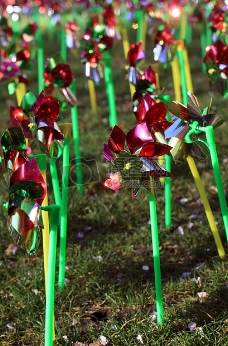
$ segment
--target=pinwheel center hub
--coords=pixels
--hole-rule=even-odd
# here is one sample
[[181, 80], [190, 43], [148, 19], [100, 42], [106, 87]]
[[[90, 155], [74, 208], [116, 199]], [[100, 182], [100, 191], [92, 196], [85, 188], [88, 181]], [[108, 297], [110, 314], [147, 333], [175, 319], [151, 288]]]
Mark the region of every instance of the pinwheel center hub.
[[215, 69], [211, 68], [208, 70], [208, 73], [211, 75], [215, 73]]
[[12, 71], [13, 67], [12, 69], [12, 66], [7, 66], [7, 70], [8, 72]]
[[124, 170], [130, 170], [131, 168], [131, 164], [130, 163], [126, 163], [125, 167], [124, 165]]

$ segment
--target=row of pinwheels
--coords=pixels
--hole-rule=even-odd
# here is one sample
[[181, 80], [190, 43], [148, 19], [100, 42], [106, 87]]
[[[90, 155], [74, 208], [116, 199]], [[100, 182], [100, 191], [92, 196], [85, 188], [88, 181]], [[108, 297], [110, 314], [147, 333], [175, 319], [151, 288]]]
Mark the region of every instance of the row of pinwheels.
[[8, 208], [9, 224], [10, 233], [17, 244], [24, 245], [28, 254], [33, 254], [38, 245], [40, 231], [39, 230], [42, 225], [39, 218], [41, 205], [46, 193], [46, 184], [41, 174], [35, 157], [30, 158], [31, 151], [27, 144], [28, 139], [34, 141], [42, 151], [49, 155], [53, 156], [55, 152], [55, 147], [62, 148], [63, 135], [59, 129], [56, 121], [58, 118], [60, 108], [58, 102], [54, 100], [52, 96], [48, 96], [43, 91], [36, 100], [34, 93], [29, 92], [24, 97], [21, 107], [10, 107], [11, 123], [3, 134], [1, 140], [3, 159], [2, 163], [4, 176], [9, 186], [9, 204]]

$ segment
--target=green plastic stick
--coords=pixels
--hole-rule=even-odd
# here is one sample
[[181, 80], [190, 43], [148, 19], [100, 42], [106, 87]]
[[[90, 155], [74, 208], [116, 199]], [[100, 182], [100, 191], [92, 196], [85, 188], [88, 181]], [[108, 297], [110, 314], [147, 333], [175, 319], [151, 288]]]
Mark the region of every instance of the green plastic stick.
[[[202, 60], [205, 56], [206, 50], [206, 44], [207, 46], [206, 40], [206, 36], [205, 25], [204, 20], [201, 24], [202, 28], [201, 29], [200, 38], [201, 46], [201, 50]], [[202, 69], [204, 73], [206, 71], [206, 67], [204, 63], [202, 61]]]
[[39, 26], [38, 30], [36, 32], [35, 36], [38, 49], [38, 93], [40, 93], [43, 89], [43, 82], [44, 64], [44, 57], [43, 42], [42, 35], [39, 23], [40, 21], [40, 16], [39, 11], [37, 6], [35, 6], [33, 7], [34, 13], [34, 17], [36, 22]]
[[[165, 180], [165, 225], [168, 230], [169, 228], [170, 230], [172, 221], [171, 210], [171, 179], [170, 177], [166, 177]], [[169, 155], [165, 155], [165, 168], [169, 173], [171, 170], [171, 158]]]
[[[145, 37], [144, 28], [145, 24], [144, 22], [145, 18], [144, 17], [144, 13], [142, 9], [140, 9], [136, 11], [137, 23], [138, 24], [136, 38], [136, 42], [139, 42], [141, 40], [145, 45]], [[145, 47], [142, 48], [145, 49]]]
[[65, 23], [64, 18], [63, 21], [63, 27], [61, 29], [61, 55], [65, 62], [66, 62], [67, 57], [67, 53], [66, 38]]
[[178, 48], [177, 51], [177, 55], [179, 63], [180, 68], [181, 82], [182, 96], [183, 104], [187, 104], [188, 102], [187, 89], [186, 74], [185, 76], [184, 61], [183, 52], [182, 48]]
[[59, 261], [59, 268], [58, 285], [60, 289], [64, 289], [65, 275], [66, 254], [67, 232], [68, 209], [68, 192], [69, 170], [69, 166], [70, 148], [71, 128], [71, 124], [63, 124], [66, 126], [68, 125], [69, 131], [64, 131], [64, 140], [63, 157], [62, 180], [62, 201], [61, 206], [60, 229], [60, 238]]
[[44, 65], [44, 56], [43, 47], [38, 47], [38, 93], [42, 92], [43, 88], [43, 81]]
[[13, 33], [14, 38], [17, 39], [19, 38], [21, 30], [21, 19], [16, 20], [18, 21], [12, 21], [11, 25]]
[[56, 163], [55, 159], [51, 158], [49, 158], [49, 162], [51, 177], [53, 190], [55, 202], [57, 205], [61, 205], [61, 197], [59, 185], [59, 180], [57, 170]]
[[[80, 141], [78, 119], [78, 114], [77, 107], [75, 104], [71, 109], [72, 129], [73, 140], [76, 169], [76, 173], [77, 187], [78, 191], [81, 196], [84, 194], [83, 183], [82, 166], [81, 162], [80, 145]], [[76, 79], [74, 79], [71, 85], [71, 89], [74, 93], [76, 97]]]
[[[206, 19], [204, 20], [205, 38], [206, 42], [206, 46], [208, 46], [212, 44], [212, 35], [211, 24], [208, 19], [209, 19], [210, 14], [211, 12], [211, 8], [208, 6], [206, 6], [205, 11], [206, 9], [205, 13], [206, 11], [205, 15]], [[204, 53], [205, 55], [205, 52]]]
[[48, 262], [48, 275], [46, 293], [46, 304], [45, 327], [45, 346], [53, 346], [53, 334], [54, 312], [54, 302], [55, 280], [55, 274], [56, 256], [57, 236], [57, 232], [59, 221], [60, 206], [56, 205], [51, 206], [44, 207], [40, 208], [45, 211], [49, 211], [50, 215], [50, 232], [49, 239]]
[[156, 208], [156, 201], [155, 197], [153, 193], [149, 192], [149, 206], [150, 212], [151, 228], [152, 242], [152, 246], [153, 252], [152, 250], [154, 265], [155, 282], [156, 300], [157, 322], [160, 325], [163, 321], [164, 317], [163, 312], [162, 291], [161, 275], [160, 262], [159, 241], [158, 236], [157, 213]]
[[104, 75], [106, 86], [106, 91], [108, 100], [109, 108], [109, 124], [112, 129], [118, 123], [117, 118], [116, 105], [115, 98], [115, 94], [113, 80], [112, 75], [111, 58], [109, 52], [106, 52], [106, 53], [103, 58], [104, 62], [105, 60]]
[[226, 79], [227, 80], [223, 80], [224, 86], [224, 88], [223, 97], [226, 98], [228, 97], [228, 80]]
[[211, 126], [207, 126], [203, 127], [198, 127], [198, 130], [201, 131], [205, 132], [208, 146], [210, 151], [211, 160], [215, 178], [216, 184], [218, 191], [219, 200], [222, 214], [223, 220], [226, 236], [228, 242], [228, 212], [226, 200], [224, 192], [224, 188], [222, 183], [220, 166], [219, 163], [217, 152], [215, 144], [214, 134], [213, 127]]

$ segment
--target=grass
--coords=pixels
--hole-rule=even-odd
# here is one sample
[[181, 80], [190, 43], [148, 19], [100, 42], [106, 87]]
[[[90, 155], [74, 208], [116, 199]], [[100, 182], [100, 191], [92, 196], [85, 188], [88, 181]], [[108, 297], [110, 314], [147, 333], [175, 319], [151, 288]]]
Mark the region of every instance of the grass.
[[[228, 282], [227, 257], [223, 261], [218, 257], [215, 244], [187, 163], [177, 167], [173, 166], [173, 172], [175, 177], [172, 181], [172, 228], [168, 231], [164, 225], [164, 189], [157, 189], [157, 201], [164, 310], [165, 317], [163, 325], [158, 327], [154, 319], [155, 301], [153, 262], [151, 254], [151, 241], [147, 192], [142, 190], [136, 200], [131, 201], [131, 190], [122, 190], [117, 193], [104, 189], [103, 185], [107, 172], [102, 155], [102, 146], [108, 139], [110, 132], [108, 124], [108, 108], [104, 82], [97, 86], [98, 114], [91, 114], [87, 85], [78, 53], [68, 53], [69, 63], [77, 78], [77, 89], [79, 121], [81, 140], [81, 155], [92, 171], [92, 180], [85, 185], [85, 193], [83, 197], [78, 196], [75, 180], [73, 149], [71, 154], [68, 226], [67, 261], [66, 274], [67, 281], [65, 289], [61, 293], [56, 284], [55, 307], [56, 345], [74, 345], [96, 343], [103, 334], [108, 340], [110, 345], [127, 346], [141, 345], [137, 338], [140, 334], [145, 345], [161, 345], [184, 346], [200, 345], [211, 346], [228, 345]], [[44, 335], [45, 298], [44, 289], [43, 258], [41, 246], [33, 257], [26, 256], [20, 248], [14, 255], [5, 252], [12, 241], [6, 228], [6, 211], [2, 206], [0, 222], [1, 229], [0, 248], [0, 340], [1, 346], [43, 345]], [[117, 43], [112, 53], [113, 72], [119, 123], [126, 132], [135, 125], [128, 85], [124, 78], [124, 61], [121, 43]], [[189, 52], [195, 93], [202, 107], [207, 106], [211, 93], [209, 89], [207, 77], [202, 73], [198, 32], [196, 30]], [[215, 216], [223, 243], [227, 252], [227, 246], [211, 163], [197, 163], [211, 205]], [[227, 195], [227, 126], [225, 125], [215, 130], [218, 141], [218, 152], [225, 192]], [[9, 123], [8, 105], [16, 102], [15, 98], [7, 94], [7, 81], [2, 81], [0, 101], [2, 112], [1, 123], [2, 133]], [[172, 77], [170, 66], [165, 70], [161, 70], [161, 85], [166, 87], [166, 92], [174, 100]], [[227, 101], [215, 92], [213, 103], [213, 111], [219, 114], [226, 120]], [[2, 175], [0, 179], [1, 205], [6, 201], [8, 192]], [[152, 52], [150, 39], [148, 37], [145, 67], [151, 62]], [[46, 57], [51, 56], [57, 52], [56, 47], [46, 45]], [[36, 94], [36, 74], [32, 71], [31, 76], [32, 81], [31, 88]], [[54, 201], [48, 173], [50, 204]], [[88, 166], [84, 171], [84, 181], [88, 180], [90, 172]], [[195, 321], [197, 328], [191, 332], [187, 325]], [[206, 292], [206, 297], [199, 297], [198, 292]], [[184, 235], [177, 231], [179, 226], [183, 227]], [[59, 174], [61, 170], [61, 158], [58, 162]], [[188, 199], [185, 204], [181, 204], [182, 197]], [[65, 120], [70, 120], [69, 109]], [[142, 266], [148, 266], [148, 270], [143, 270]]]

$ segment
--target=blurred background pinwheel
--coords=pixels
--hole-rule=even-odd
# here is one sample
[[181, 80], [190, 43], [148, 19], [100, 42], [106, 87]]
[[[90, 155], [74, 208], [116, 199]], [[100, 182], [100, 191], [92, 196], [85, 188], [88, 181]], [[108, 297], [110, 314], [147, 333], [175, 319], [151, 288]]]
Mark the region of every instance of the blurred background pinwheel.
[[129, 65], [128, 67], [127, 65], [127, 74], [129, 83], [136, 85], [137, 81], [140, 77], [140, 71], [138, 65], [140, 65], [140, 64], [145, 57], [145, 53], [142, 49], [142, 41], [140, 41], [136, 43], [131, 45], [129, 50], [128, 53], [127, 58]]
[[59, 53], [52, 58], [48, 58], [46, 62], [44, 73], [44, 90], [48, 95], [52, 95], [56, 100], [62, 104], [66, 102], [71, 106], [75, 105], [77, 101], [76, 98], [69, 88], [74, 78], [74, 76], [69, 65], [65, 63], [63, 59]]

